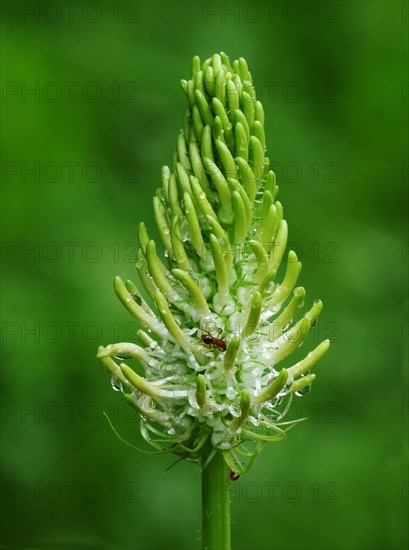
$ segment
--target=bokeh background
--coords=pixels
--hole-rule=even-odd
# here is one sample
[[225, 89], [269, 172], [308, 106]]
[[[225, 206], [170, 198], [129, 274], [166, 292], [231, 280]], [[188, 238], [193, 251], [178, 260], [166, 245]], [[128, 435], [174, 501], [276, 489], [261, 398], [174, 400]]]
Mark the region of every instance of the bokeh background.
[[136, 224], [143, 219], [155, 236], [150, 200], [159, 182], [161, 165], [170, 163], [186, 102], [178, 81], [189, 77], [191, 59], [196, 53], [204, 59], [218, 51], [247, 59], [265, 109], [268, 152], [277, 174], [292, 244], [304, 263], [301, 279], [311, 301], [320, 296], [326, 307], [310, 338], [309, 347], [330, 336], [334, 345], [319, 365], [312, 393], [297, 401], [295, 413], [310, 417], [283, 442], [268, 444], [250, 472], [232, 485], [233, 549], [392, 550], [408, 548], [407, 514], [408, 506], [407, 447], [408, 410], [407, 349], [408, 334], [406, 277], [408, 264], [407, 222], [408, 146], [408, 2], [391, 1], [199, 2], [116, 1], [84, 2], [2, 2], [2, 378], [2, 500], [1, 547], [121, 550], [191, 549], [200, 548], [200, 474], [192, 464], [180, 463], [164, 474], [174, 459], [141, 455], [117, 440], [102, 413], [106, 410], [119, 433], [135, 445], [142, 445], [136, 418], [128, 411], [95, 358], [97, 345], [132, 338], [136, 325], [113, 294], [113, 276], [135, 279]]

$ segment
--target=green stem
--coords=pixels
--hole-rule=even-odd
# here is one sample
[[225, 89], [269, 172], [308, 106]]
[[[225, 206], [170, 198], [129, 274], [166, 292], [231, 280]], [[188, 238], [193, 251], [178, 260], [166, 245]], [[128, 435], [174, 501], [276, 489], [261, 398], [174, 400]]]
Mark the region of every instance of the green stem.
[[[229, 482], [229, 474], [230, 470], [225, 462], [221, 451], [216, 451], [213, 457], [202, 472], [202, 550], [230, 550], [230, 505]], [[203, 466], [213, 450], [210, 438], [203, 447], [202, 460]]]

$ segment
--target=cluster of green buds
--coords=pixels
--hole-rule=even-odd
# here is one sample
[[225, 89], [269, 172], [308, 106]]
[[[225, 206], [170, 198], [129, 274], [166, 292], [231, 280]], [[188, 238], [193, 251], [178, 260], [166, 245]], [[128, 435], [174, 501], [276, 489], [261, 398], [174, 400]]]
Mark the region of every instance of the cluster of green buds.
[[[153, 199], [154, 216], [165, 251], [161, 255], [142, 222], [138, 232], [139, 248], [136, 265], [140, 280], [146, 292], [144, 298], [133, 283], [116, 278], [113, 286], [121, 302], [140, 323], [137, 343], [123, 342], [99, 348], [98, 357], [111, 375], [113, 384], [140, 416], [141, 434], [160, 452], [171, 452], [197, 461], [202, 446], [210, 437], [213, 447], [221, 450], [233, 471], [244, 473], [239, 454], [255, 456], [263, 442], [282, 438], [293, 422], [284, 420], [292, 397], [305, 393], [316, 376], [309, 371], [329, 348], [329, 341], [325, 340], [296, 364], [283, 369], [280, 363], [302, 344], [321, 311], [322, 303], [318, 301], [297, 321], [297, 311], [304, 305], [305, 289], [295, 286], [302, 266], [293, 250], [284, 257], [288, 231], [281, 203], [276, 200], [278, 187], [266, 153], [263, 106], [256, 98], [255, 88], [246, 61], [242, 58], [231, 63], [223, 52], [201, 62], [197, 56], [193, 59], [191, 80], [181, 82], [188, 101], [183, 129], [179, 135], [171, 169], [165, 165], [162, 170], [162, 183]], [[245, 444], [250, 441], [257, 443], [250, 452]]]

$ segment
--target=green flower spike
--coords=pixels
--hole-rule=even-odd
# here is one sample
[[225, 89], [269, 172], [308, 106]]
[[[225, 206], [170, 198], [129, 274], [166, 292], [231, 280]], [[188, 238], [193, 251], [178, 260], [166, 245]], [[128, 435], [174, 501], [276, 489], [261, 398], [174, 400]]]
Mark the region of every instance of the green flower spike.
[[153, 199], [153, 212], [162, 242], [160, 246], [150, 238], [143, 223], [139, 228], [138, 275], [148, 298], [144, 300], [132, 282], [116, 278], [114, 285], [118, 297], [140, 324], [137, 343], [122, 342], [99, 349], [98, 356], [127, 401], [140, 416], [142, 437], [162, 452], [170, 452], [207, 466], [217, 454], [236, 475], [246, 472], [264, 441], [280, 439], [286, 432], [278, 426], [285, 424], [287, 430], [294, 422], [283, 422], [292, 397], [305, 394], [316, 375], [308, 373], [329, 348], [329, 341], [322, 342], [302, 360], [292, 365], [288, 357], [303, 343], [323, 306], [318, 300], [305, 315], [297, 320], [298, 310], [304, 305], [305, 289], [296, 286], [301, 267], [295, 252], [289, 251], [281, 269], [288, 233], [282, 206], [276, 199], [278, 188], [265, 148], [264, 111], [257, 99], [250, 72], [244, 58], [232, 63], [222, 52], [201, 63], [198, 57], [194, 57], [192, 79], [181, 82], [188, 104], [183, 129], [178, 138], [172, 168], [162, 168], [162, 182]]

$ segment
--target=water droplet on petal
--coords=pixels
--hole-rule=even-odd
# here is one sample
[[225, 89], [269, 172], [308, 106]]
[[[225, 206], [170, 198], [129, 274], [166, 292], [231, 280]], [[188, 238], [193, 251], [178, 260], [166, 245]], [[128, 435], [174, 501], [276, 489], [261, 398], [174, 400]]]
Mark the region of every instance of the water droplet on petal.
[[295, 395], [301, 397], [302, 397], [308, 394], [311, 390], [311, 384], [310, 384], [299, 390], [295, 392]]
[[139, 305], [141, 305], [142, 301], [141, 297], [138, 293], [134, 292], [130, 294], [131, 295], [135, 302]]
[[114, 391], [123, 392], [123, 388], [121, 383], [116, 377], [112, 376], [111, 379], [111, 385]]

